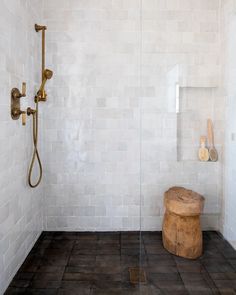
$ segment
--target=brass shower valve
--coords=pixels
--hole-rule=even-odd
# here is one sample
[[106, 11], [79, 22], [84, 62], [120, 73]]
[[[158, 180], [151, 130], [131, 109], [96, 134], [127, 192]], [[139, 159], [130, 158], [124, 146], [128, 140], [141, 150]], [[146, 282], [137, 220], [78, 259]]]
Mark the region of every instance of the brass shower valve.
[[13, 120], [15, 120], [19, 119], [20, 116], [22, 116], [22, 125], [26, 125], [26, 112], [21, 110], [20, 105], [20, 98], [26, 96], [26, 84], [24, 81], [22, 84], [22, 91], [20, 92], [21, 91], [17, 88], [13, 88], [11, 92], [11, 116]]

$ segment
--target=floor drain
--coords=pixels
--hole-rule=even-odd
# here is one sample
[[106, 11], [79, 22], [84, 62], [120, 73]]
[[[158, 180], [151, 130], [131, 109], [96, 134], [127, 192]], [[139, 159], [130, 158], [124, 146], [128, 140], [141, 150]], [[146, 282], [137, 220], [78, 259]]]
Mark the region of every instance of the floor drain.
[[136, 267], [132, 268], [129, 268], [130, 280], [131, 283], [134, 284], [142, 283], [146, 283], [146, 274], [145, 272], [142, 268]]

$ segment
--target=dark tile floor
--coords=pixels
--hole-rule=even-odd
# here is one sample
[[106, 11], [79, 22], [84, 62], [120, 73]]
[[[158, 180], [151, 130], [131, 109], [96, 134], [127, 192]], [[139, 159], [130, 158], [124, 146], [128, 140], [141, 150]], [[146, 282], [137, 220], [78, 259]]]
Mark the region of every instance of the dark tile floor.
[[[11, 283], [5, 294], [51, 294], [68, 295], [77, 294], [82, 295], [143, 294], [147, 295], [156, 294], [203, 294], [236, 294], [236, 252], [217, 232], [204, 232], [204, 255], [196, 260], [187, 260], [170, 254], [162, 247], [161, 232], [142, 232], [141, 242], [139, 233], [115, 233], [102, 233], [44, 232], [41, 236]], [[146, 272], [148, 283], [134, 286], [130, 283], [128, 268], [139, 266], [140, 258], [140, 248], [142, 253], [141, 258], [142, 266]]]

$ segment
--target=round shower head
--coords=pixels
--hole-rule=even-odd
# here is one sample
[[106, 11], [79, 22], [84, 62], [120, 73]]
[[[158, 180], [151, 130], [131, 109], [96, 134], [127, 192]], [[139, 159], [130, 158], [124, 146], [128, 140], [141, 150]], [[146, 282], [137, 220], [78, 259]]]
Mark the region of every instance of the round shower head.
[[53, 75], [53, 71], [49, 70], [50, 69], [45, 69], [44, 72], [44, 77], [47, 79], [51, 79]]

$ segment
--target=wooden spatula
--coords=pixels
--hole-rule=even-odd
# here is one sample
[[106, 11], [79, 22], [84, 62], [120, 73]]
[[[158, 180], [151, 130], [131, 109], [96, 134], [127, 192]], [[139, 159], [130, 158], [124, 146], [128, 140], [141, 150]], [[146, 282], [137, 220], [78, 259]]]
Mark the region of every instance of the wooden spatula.
[[209, 159], [209, 152], [207, 148], [206, 147], [206, 136], [201, 136], [200, 139], [200, 146], [198, 156], [199, 156], [199, 160], [202, 161], [208, 161]]
[[210, 119], [208, 119], [207, 122], [208, 137], [209, 147], [209, 156], [210, 160], [215, 162], [216, 161], [218, 160], [218, 155], [217, 151], [214, 146], [214, 138], [213, 127], [212, 120]]

